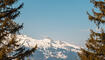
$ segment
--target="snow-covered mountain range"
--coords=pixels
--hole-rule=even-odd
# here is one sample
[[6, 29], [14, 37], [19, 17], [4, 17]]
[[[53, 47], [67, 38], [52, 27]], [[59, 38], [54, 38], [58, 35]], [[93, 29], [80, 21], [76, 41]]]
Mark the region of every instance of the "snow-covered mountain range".
[[80, 60], [78, 56], [77, 51], [78, 53], [80, 48], [76, 46], [63, 41], [55, 40], [49, 39], [51, 38], [46, 38], [42, 40], [40, 40], [34, 39], [25, 35], [18, 35], [17, 37], [21, 42], [20, 41], [21, 44], [24, 43], [23, 45], [28, 48], [34, 47], [36, 44], [38, 46], [37, 50], [36, 50], [34, 54], [33, 52], [33, 56], [30, 56], [30, 59], [33, 60]]

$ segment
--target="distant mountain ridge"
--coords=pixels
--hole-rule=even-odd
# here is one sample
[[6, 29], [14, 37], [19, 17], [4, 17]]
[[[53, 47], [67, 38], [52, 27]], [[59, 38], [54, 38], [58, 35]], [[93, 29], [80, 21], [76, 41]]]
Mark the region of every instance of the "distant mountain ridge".
[[34, 39], [25, 35], [17, 35], [17, 37], [20, 41], [20, 44], [23, 44], [26, 48], [30, 48], [35, 46], [36, 44], [38, 47], [37, 49], [34, 54], [33, 52], [33, 56], [28, 57], [32, 60], [80, 60], [77, 53], [78, 52], [80, 51], [80, 47], [70, 44], [69, 43], [57, 40], [53, 40], [49, 38], [44, 38], [46, 39], [40, 40]]

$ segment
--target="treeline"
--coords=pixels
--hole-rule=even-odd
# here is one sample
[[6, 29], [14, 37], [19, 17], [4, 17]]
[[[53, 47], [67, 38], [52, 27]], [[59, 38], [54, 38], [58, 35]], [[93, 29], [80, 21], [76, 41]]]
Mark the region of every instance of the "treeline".
[[15, 4], [19, 1], [17, 0], [0, 0], [0, 60], [22, 60], [27, 59], [28, 60], [27, 56], [28, 57], [29, 56], [36, 50], [37, 46], [34, 47], [34, 48], [26, 50], [25, 47], [17, 43], [19, 42], [17, 39], [16, 35], [21, 33], [18, 32], [20, 31], [19, 30], [23, 28], [23, 24], [18, 24], [15, 22], [15, 18], [19, 16], [20, 14], [20, 10], [23, 6], [23, 3], [17, 6], [13, 4]]
[[[81, 48], [81, 52], [79, 53], [78, 53], [80, 57], [81, 60], [105, 60], [105, 33], [103, 24], [105, 23], [105, 0], [104, 1], [102, 0], [92, 0], [90, 1], [94, 6], [92, 10], [92, 14], [91, 14], [87, 12], [88, 16], [90, 21], [95, 22], [93, 23], [97, 26], [95, 28], [90, 30], [90, 36], [87, 41], [86, 44], [86, 49]], [[96, 29], [97, 27], [99, 31], [94, 30]]]

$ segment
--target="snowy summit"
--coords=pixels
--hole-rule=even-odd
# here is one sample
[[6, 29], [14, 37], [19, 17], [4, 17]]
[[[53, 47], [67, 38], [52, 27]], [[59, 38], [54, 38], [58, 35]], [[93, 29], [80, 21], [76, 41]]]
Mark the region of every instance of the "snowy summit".
[[69, 43], [57, 40], [53, 40], [49, 38], [45, 38], [42, 40], [40, 40], [34, 39], [25, 35], [17, 35], [17, 37], [20, 41], [20, 44], [22, 44], [27, 48], [34, 47], [36, 44], [38, 47], [34, 54], [32, 55], [34, 56], [30, 56], [30, 59], [32, 60], [36, 59], [34, 60], [79, 60], [79, 58], [77, 52], [79, 52], [80, 48], [77, 46], [70, 44]]

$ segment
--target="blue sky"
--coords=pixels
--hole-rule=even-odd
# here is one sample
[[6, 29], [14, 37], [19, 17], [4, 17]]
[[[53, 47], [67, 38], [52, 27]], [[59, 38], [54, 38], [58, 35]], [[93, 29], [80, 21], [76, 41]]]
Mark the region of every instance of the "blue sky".
[[86, 13], [87, 11], [91, 11], [92, 5], [89, 0], [25, 0], [21, 2], [24, 2], [24, 7], [21, 11], [21, 16], [16, 20], [21, 23], [23, 22], [24, 24], [24, 28], [22, 32], [22, 33], [34, 38], [41, 39], [45, 37], [50, 37], [55, 40], [59, 40], [66, 41], [70, 43], [74, 43], [73, 44], [82, 46], [84, 45], [84, 41], [88, 39], [89, 35], [89, 27], [90, 29], [92, 25], [91, 24], [89, 20], [88, 22], [88, 17]]

